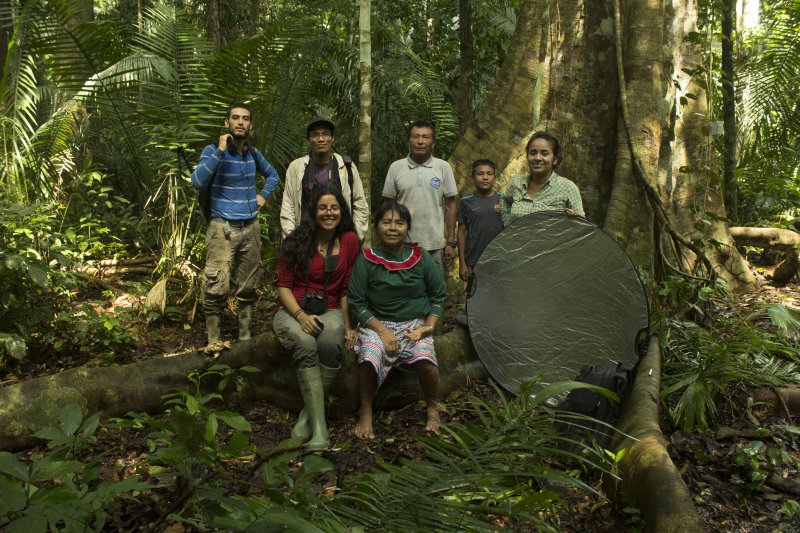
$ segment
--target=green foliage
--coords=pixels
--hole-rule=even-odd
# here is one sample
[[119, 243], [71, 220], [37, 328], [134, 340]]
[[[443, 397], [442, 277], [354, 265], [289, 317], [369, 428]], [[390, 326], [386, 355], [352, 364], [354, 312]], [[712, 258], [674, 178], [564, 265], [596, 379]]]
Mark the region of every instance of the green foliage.
[[56, 206], [41, 204], [25, 206], [0, 201], [0, 365], [9, 364], [8, 356], [17, 361], [25, 355], [29, 343], [33, 343], [39, 351], [82, 352], [99, 348], [102, 353], [111, 354], [136, 338], [136, 334], [125, 328], [127, 309], [115, 309], [114, 314], [98, 311], [95, 306], [87, 303], [66, 309], [73, 290], [78, 286], [79, 277], [72, 268], [81, 262], [121, 251], [119, 244], [110, 231], [89, 214], [76, 221], [76, 226], [65, 226], [59, 215], [64, 211]]
[[780, 304], [769, 304], [764, 306], [772, 323], [776, 326], [789, 338], [797, 339], [800, 334], [800, 313], [796, 310]]
[[741, 161], [737, 177], [742, 197], [742, 218], [755, 223], [788, 227], [795, 226], [800, 198], [800, 115], [797, 107], [796, 90], [800, 75], [800, 4], [793, 0], [782, 0], [761, 4], [761, 27], [748, 35], [738, 53], [739, 90], [742, 95], [739, 112], [741, 119]]
[[324, 531], [345, 531], [343, 524], [323, 511], [327, 504], [323, 495], [326, 489], [320, 482], [322, 476], [329, 476], [333, 471], [333, 465], [328, 460], [316, 455], [309, 455], [303, 458], [300, 468], [291, 475], [290, 462], [297, 459], [303, 444], [296, 438], [282, 442], [269, 451], [255, 450], [261, 458], [259, 471], [265, 484], [264, 496], [259, 497], [206, 491], [202, 493], [207, 525], [232, 531], [246, 531], [287, 528], [293, 531], [313, 532]]
[[58, 312], [54, 318], [51, 327], [39, 333], [39, 338], [44, 345], [52, 346], [57, 353], [73, 354], [87, 352], [113, 358], [114, 354], [139, 338], [137, 334], [126, 325], [132, 320], [130, 308], [116, 307], [109, 312], [89, 302], [80, 302], [69, 310]]
[[102, 457], [95, 457], [87, 462], [76, 460], [77, 453], [95, 440], [100, 413], [83, 420], [81, 409], [73, 404], [61, 409], [59, 426], [40, 429], [34, 435], [48, 441], [49, 453], [36, 457], [28, 464], [21, 462], [12, 453], [0, 452], [0, 515], [9, 520], [5, 530], [14, 533], [43, 533], [48, 531], [85, 532], [101, 531], [108, 527], [120, 528], [117, 509], [120, 499], [134, 497], [137, 492], [150, 486], [139, 481], [137, 476], [131, 476], [117, 482], [101, 479], [99, 467]]
[[800, 522], [800, 504], [796, 500], [787, 499], [784, 502], [780, 512], [782, 516], [784, 516], [786, 520], [781, 520], [779, 527], [780, 527], [780, 531], [785, 531], [787, 532], [794, 531], [798, 522]]
[[467, 400], [472, 421], [445, 425], [442, 437], [419, 437], [425, 452], [425, 461], [400, 460], [394, 463], [379, 462], [375, 471], [345, 480], [341, 492], [326, 503], [334, 515], [351, 527], [357, 525], [369, 530], [422, 530], [493, 531], [492, 520], [500, 516], [513, 516], [539, 531], [554, 530], [548, 517], [563, 504], [560, 494], [547, 488], [551, 484], [591, 491], [592, 489], [554, 464], [553, 459], [574, 460], [587, 467], [607, 468], [606, 458], [598, 455], [572, 456], [558, 449], [558, 437], [553, 429], [553, 412], [546, 406], [552, 395], [568, 390], [570, 385], [556, 384], [533, 395], [529, 391], [497, 408], [475, 397]]
[[[532, 395], [530, 389], [514, 401], [494, 405], [473, 397], [467, 400], [468, 421], [446, 425], [441, 436], [422, 436], [419, 441], [425, 452], [424, 460], [381, 461], [373, 471], [345, 479], [339, 492], [328, 490], [335, 473], [332, 462], [318, 455], [306, 455], [295, 470], [292, 466], [303, 447], [299, 439], [290, 439], [269, 450], [260, 450], [248, 443], [249, 422], [235, 412], [214, 410], [211, 406], [242, 372], [258, 371], [247, 366], [236, 370], [217, 364], [188, 376], [191, 390], [177, 390], [165, 395], [166, 416], [156, 418], [142, 414], [114, 421], [117, 427], [148, 428], [148, 474], [175, 482], [158, 489], [140, 482], [135, 475], [116, 483], [100, 479], [100, 456], [86, 463], [76, 460], [77, 454], [95, 441], [99, 413], [83, 421], [80, 409], [71, 405], [61, 410], [58, 426], [38, 430], [34, 435], [47, 441], [51, 452], [26, 464], [0, 451], [0, 513], [10, 518], [9, 531], [33, 530], [88, 531], [123, 528], [116, 510], [141, 489], [164, 490], [170, 493], [153, 499], [175, 502], [155, 525], [177, 520], [200, 529], [217, 528], [233, 531], [288, 529], [293, 531], [420, 530], [494, 531], [497, 518], [519, 520], [541, 531], [556, 531], [553, 513], [565, 504], [561, 494], [566, 487], [587, 491], [594, 490], [576, 476], [578, 471], [564, 471], [553, 459], [577, 461], [578, 466], [608, 469], [616, 459], [593, 454], [574, 456], [559, 450], [553, 426], [552, 397], [580, 384], [554, 384]], [[227, 462], [245, 455], [257, 458], [245, 479], [231, 479], [222, 471]], [[254, 474], [259, 473], [264, 486], [254, 485]], [[220, 421], [230, 428], [225, 437], [220, 430]], [[555, 482], [559, 491], [546, 488]], [[204, 392], [212, 380], [212, 392]]]
[[795, 469], [799, 466], [797, 461], [787, 451], [787, 443], [782, 439], [776, 436], [772, 436], [770, 430], [765, 428], [758, 428], [755, 433], [763, 439], [736, 442], [731, 454], [733, 472], [730, 478], [732, 483], [743, 486], [750, 490], [759, 491], [767, 480], [769, 473], [786, 469]]
[[668, 330], [663, 341], [666, 357], [662, 396], [667, 397], [674, 394], [678, 397], [669, 411], [675, 422], [687, 433], [696, 428], [707, 428], [716, 417], [719, 402], [732, 402], [732, 396], [740, 385], [779, 385], [798, 380], [800, 376], [798, 351], [796, 341], [779, 334], [774, 334], [752, 325], [738, 317], [717, 316], [705, 327], [695, 323], [672, 320], [667, 323]]
[[671, 275], [659, 285], [657, 292], [660, 305], [672, 316], [677, 318], [684, 317], [703, 317], [715, 297], [724, 296], [726, 289], [723, 280], [715, 279], [714, 284], [709, 284], [705, 280], [693, 279], [685, 276]]
[[[303, 448], [299, 439], [290, 439], [267, 451], [251, 447], [244, 435], [250, 425], [237, 414], [212, 410], [208, 404], [216, 400], [236, 371], [216, 364], [205, 371], [189, 375], [193, 391], [176, 391], [164, 397], [169, 408], [166, 417], [156, 420], [144, 414], [116, 422], [122, 426], [150, 428], [150, 474], [174, 480], [172, 498], [185, 503], [181, 513], [170, 518], [202, 528], [210, 527], [243, 532], [285, 527], [294, 531], [423, 530], [491, 531], [498, 516], [533, 523], [538, 531], [553, 531], [552, 513], [565, 503], [559, 492], [546, 489], [548, 483], [590, 491], [591, 487], [553, 462], [552, 458], [570, 459], [585, 467], [609, 468], [609, 458], [593, 454], [574, 456], [558, 450], [552, 410], [545, 406], [553, 394], [562, 393], [577, 384], [556, 384], [534, 395], [528, 394], [498, 407], [472, 397], [468, 401], [469, 421], [445, 425], [442, 436], [421, 437], [419, 442], [426, 452], [424, 460], [399, 460], [394, 464], [380, 460], [374, 471], [344, 479], [339, 492], [327, 489], [336, 473], [330, 461], [317, 455], [305, 455], [296, 470], [291, 466]], [[223, 463], [244, 453], [258, 457], [251, 470], [251, 479], [234, 481], [221, 475]], [[203, 394], [202, 382], [208, 378], [223, 379], [214, 392]], [[233, 431], [225, 444], [220, 440], [217, 423], [223, 420]], [[252, 475], [259, 473], [264, 486], [254, 491]]]
[[[178, 390], [163, 396], [166, 407], [166, 418], [154, 418], [146, 414], [134, 415], [131, 421], [116, 419], [116, 423], [121, 426], [150, 428], [148, 443], [150, 450], [149, 461], [152, 466], [150, 472], [175, 479], [183, 490], [194, 491], [200, 482], [206, 483], [219, 471], [221, 460], [237, 456], [245, 450], [251, 450], [246, 433], [252, 430], [249, 422], [240, 415], [230, 411], [217, 411], [208, 406], [212, 401], [222, 399], [221, 394], [228, 386], [231, 379], [235, 379], [237, 371], [225, 365], [216, 364], [201, 372], [191, 372], [188, 377], [194, 391]], [[233, 432], [226, 443], [221, 442], [218, 432], [220, 422], [228, 426]], [[204, 380], [217, 380], [215, 392], [203, 393]], [[240, 372], [258, 372], [254, 367], [241, 367]]]
[[42, 321], [47, 319], [46, 307], [37, 304], [45, 294], [54, 289], [63, 291], [74, 285], [74, 278], [61, 268], [73, 263], [57, 229], [56, 209], [51, 206], [38, 204], [27, 206], [0, 201], [0, 340], [0, 367], [9, 363], [8, 357], [18, 360], [23, 358], [27, 349], [26, 337], [31, 323], [36, 323], [37, 315]]

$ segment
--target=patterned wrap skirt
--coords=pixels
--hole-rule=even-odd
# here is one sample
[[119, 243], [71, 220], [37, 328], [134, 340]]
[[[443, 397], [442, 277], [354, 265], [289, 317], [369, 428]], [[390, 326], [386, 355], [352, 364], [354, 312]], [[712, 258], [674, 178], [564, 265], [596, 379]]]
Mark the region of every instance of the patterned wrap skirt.
[[372, 365], [377, 375], [377, 387], [379, 388], [386, 378], [392, 367], [398, 365], [412, 365], [423, 360], [438, 366], [434, 348], [433, 337], [428, 334], [418, 341], [413, 341], [402, 335], [406, 331], [416, 329], [425, 324], [423, 319], [413, 319], [408, 321], [399, 322], [381, 321], [397, 338], [400, 345], [400, 352], [391, 356], [387, 353], [377, 332], [363, 326], [358, 328], [358, 340], [354, 348], [357, 355], [359, 364], [368, 363]]

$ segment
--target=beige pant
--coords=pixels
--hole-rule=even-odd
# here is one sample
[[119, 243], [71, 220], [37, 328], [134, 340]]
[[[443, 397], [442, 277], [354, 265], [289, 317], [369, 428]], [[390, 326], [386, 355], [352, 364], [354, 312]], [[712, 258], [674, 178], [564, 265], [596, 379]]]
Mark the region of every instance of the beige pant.
[[221, 314], [225, 308], [227, 297], [235, 286], [235, 295], [240, 304], [252, 304], [255, 300], [255, 289], [261, 283], [262, 275], [261, 250], [261, 235], [259, 221], [255, 220], [243, 227], [233, 224], [227, 224], [223, 219], [212, 219], [207, 229], [206, 238], [206, 259], [203, 288], [204, 296], [204, 309], [207, 314]]

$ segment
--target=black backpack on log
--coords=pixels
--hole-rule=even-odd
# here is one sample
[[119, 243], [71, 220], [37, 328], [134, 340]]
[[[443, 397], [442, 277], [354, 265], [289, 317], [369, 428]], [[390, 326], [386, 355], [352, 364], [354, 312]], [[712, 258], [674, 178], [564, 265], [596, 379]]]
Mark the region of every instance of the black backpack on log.
[[[606, 425], [614, 426], [618, 420], [625, 400], [629, 392], [632, 381], [631, 370], [619, 363], [614, 366], [601, 366], [587, 365], [582, 368], [574, 380], [605, 388], [616, 393], [620, 401], [613, 400], [595, 391], [583, 388], [573, 389], [564, 400], [558, 404], [556, 416], [559, 426], [559, 435], [567, 440], [561, 440], [559, 445], [562, 450], [580, 454], [583, 449], [582, 443], [593, 440], [603, 448], [607, 448], [614, 431]], [[570, 414], [579, 414], [594, 418], [596, 421], [570, 416]]]

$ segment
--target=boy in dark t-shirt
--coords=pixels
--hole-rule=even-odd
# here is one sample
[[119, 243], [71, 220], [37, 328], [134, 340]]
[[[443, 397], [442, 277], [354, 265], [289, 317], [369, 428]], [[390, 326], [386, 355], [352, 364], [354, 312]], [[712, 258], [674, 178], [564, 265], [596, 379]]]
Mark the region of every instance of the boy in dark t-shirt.
[[[485, 248], [503, 228], [501, 212], [501, 203], [502, 195], [494, 189], [496, 177], [496, 166], [493, 161], [486, 159], [480, 159], [473, 162], [472, 167], [472, 178], [476, 189], [473, 193], [464, 197], [460, 201], [457, 213], [458, 230], [457, 234], [459, 257], [459, 275], [462, 280], [468, 281], [472, 275], [473, 269]], [[455, 318], [460, 325], [465, 325], [467, 317], [459, 315]]]

